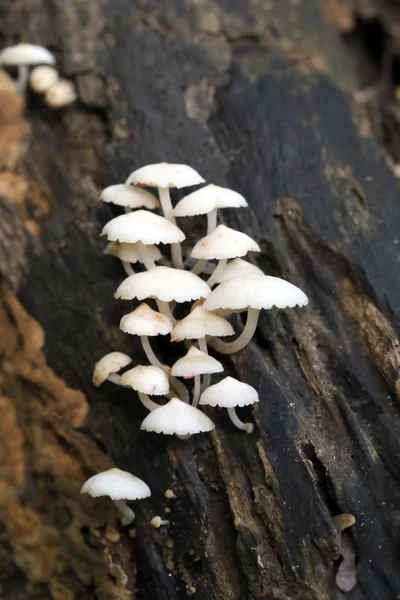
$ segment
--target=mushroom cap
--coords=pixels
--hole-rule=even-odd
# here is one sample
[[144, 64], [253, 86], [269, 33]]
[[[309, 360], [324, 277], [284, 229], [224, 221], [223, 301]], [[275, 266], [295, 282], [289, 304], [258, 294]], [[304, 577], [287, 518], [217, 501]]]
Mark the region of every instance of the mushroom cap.
[[213, 357], [201, 351], [194, 346], [191, 346], [185, 356], [177, 360], [172, 367], [171, 372], [172, 375], [178, 377], [193, 377], [196, 375], [217, 373], [223, 371], [223, 365]]
[[134, 335], [143, 336], [149, 336], [166, 335], [172, 331], [173, 325], [169, 317], [151, 309], [147, 304], [143, 303], [132, 312], [123, 316], [120, 322], [120, 328], [123, 332]]
[[161, 266], [152, 268], [148, 271], [132, 275], [125, 279], [118, 288], [115, 294], [116, 298], [128, 300], [134, 299], [143, 300], [147, 298], [157, 298], [162, 301], [169, 302], [174, 301], [179, 302], [191, 301], [200, 298], [205, 298], [209, 295], [211, 291], [209, 287], [202, 279], [190, 272]]
[[51, 65], [55, 63], [55, 57], [50, 51], [45, 48], [38, 45], [20, 43], [13, 46], [7, 47], [0, 52], [0, 65], [8, 65], [12, 66], [25, 65], [49, 64]]
[[249, 236], [241, 232], [232, 229], [223, 225], [219, 225], [212, 233], [200, 239], [193, 248], [191, 254], [192, 258], [212, 260], [213, 259], [225, 259], [234, 258], [246, 255], [250, 251], [255, 251], [260, 252], [261, 250], [257, 243]]
[[107, 380], [108, 376], [113, 373], [118, 373], [123, 368], [130, 364], [133, 360], [127, 355], [120, 352], [111, 352], [100, 359], [95, 365], [92, 381], [95, 386], [99, 387], [103, 382]]
[[208, 311], [204, 310], [202, 306], [197, 306], [183, 319], [173, 328], [171, 339], [175, 341], [187, 339], [199, 339], [207, 336], [220, 337], [235, 335], [232, 325], [225, 319]]
[[260, 275], [264, 275], [263, 271], [259, 268], [251, 263], [240, 258], [237, 258], [227, 264], [224, 270], [219, 278], [217, 278], [216, 283], [221, 283], [227, 280], [248, 275], [255, 273]]
[[38, 66], [32, 69], [29, 79], [31, 87], [35, 92], [40, 93], [44, 93], [53, 85], [59, 80], [59, 76], [58, 72], [54, 67], [46, 65]]
[[242, 311], [248, 308], [261, 309], [269, 309], [274, 306], [278, 308], [283, 308], [299, 306], [304, 306], [308, 304], [308, 299], [304, 292], [292, 284], [282, 279], [270, 276], [254, 274], [231, 279], [222, 283], [215, 288], [206, 300], [203, 306], [206, 310], [226, 309], [236, 311]]
[[219, 382], [207, 388], [201, 395], [199, 403], [201, 405], [209, 405], [213, 407], [217, 406], [227, 408], [246, 406], [259, 402], [259, 397], [257, 392], [253, 387], [229, 376]]
[[155, 196], [146, 190], [126, 184], [117, 184], [106, 187], [101, 193], [100, 198], [103, 202], [110, 203], [120, 206], [136, 209], [143, 207], [150, 210], [155, 209], [159, 207], [159, 202]]
[[45, 101], [47, 105], [53, 108], [62, 108], [70, 104], [76, 100], [77, 96], [76, 90], [74, 84], [70, 81], [66, 79], [60, 79], [45, 91]]
[[85, 482], [81, 489], [81, 493], [86, 493], [93, 497], [107, 496], [114, 500], [131, 500], [142, 499], [150, 496], [151, 492], [146, 483], [132, 474], [116, 468], [111, 469], [94, 475]]
[[163, 188], [180, 188], [187, 187], [199, 184], [205, 181], [193, 168], [187, 165], [162, 162], [160, 163], [147, 165], [138, 169], [131, 173], [126, 182], [128, 184], [134, 184], [158, 187]]
[[118, 216], [107, 223], [102, 230], [101, 235], [107, 235], [108, 240], [131, 243], [141, 242], [146, 245], [163, 243], [170, 244], [181, 242], [185, 239], [185, 235], [175, 224], [160, 216], [144, 210], [139, 210]]
[[130, 387], [139, 392], [150, 395], [165, 395], [169, 393], [169, 382], [167, 374], [161, 369], [155, 366], [148, 366], [138, 365], [123, 374], [120, 379], [120, 384], [124, 386]]
[[[133, 263], [139, 262], [142, 263], [142, 257], [138, 248], [137, 244], [133, 243], [109, 242], [104, 249], [104, 254], [112, 255], [118, 258], [122, 261]], [[162, 257], [161, 253], [155, 245], [146, 245], [146, 249], [149, 260], [156, 261], [161, 259]]]
[[182, 435], [195, 434], [210, 431], [216, 427], [208, 416], [196, 408], [176, 398], [172, 398], [167, 404], [150, 412], [141, 424], [141, 429], [149, 432], [162, 433], [168, 435]]
[[182, 217], [200, 215], [206, 214], [215, 209], [221, 208], [232, 207], [236, 208], [249, 206], [242, 195], [232, 190], [212, 184], [210, 184], [184, 197], [176, 206], [173, 212], [176, 217]]

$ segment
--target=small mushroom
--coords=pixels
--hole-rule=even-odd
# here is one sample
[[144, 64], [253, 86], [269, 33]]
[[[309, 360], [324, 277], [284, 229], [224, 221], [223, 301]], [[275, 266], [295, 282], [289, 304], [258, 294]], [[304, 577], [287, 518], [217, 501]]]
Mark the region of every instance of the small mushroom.
[[250, 251], [261, 252], [260, 248], [256, 242], [249, 236], [241, 232], [232, 229], [223, 225], [219, 225], [212, 233], [203, 238], [198, 241], [192, 250], [191, 255], [194, 258], [208, 260], [218, 259], [218, 264], [213, 273], [208, 280], [208, 284], [211, 288], [221, 276], [222, 277], [228, 259], [244, 256]]
[[53, 85], [59, 80], [59, 76], [58, 72], [54, 67], [46, 65], [38, 66], [32, 69], [29, 79], [32, 90], [40, 94], [44, 93]]
[[176, 499], [176, 496], [173, 490], [169, 489], [167, 489], [164, 494], [165, 498], [168, 499]]
[[[151, 164], [140, 168], [131, 173], [125, 184], [132, 184], [157, 187], [161, 205], [165, 218], [173, 223], [175, 223], [169, 188], [182, 188], [196, 185], [204, 182], [204, 179], [191, 167], [186, 165], [166, 163]], [[182, 268], [182, 256], [180, 243], [173, 243], [171, 250], [173, 267]]]
[[132, 360], [128, 355], [120, 352], [111, 352], [100, 359], [95, 365], [92, 381], [95, 386], [98, 387], [107, 380], [117, 384], [119, 384], [120, 378], [117, 374], [120, 370], [131, 364]]
[[143, 207], [149, 210], [157, 209], [160, 205], [159, 202], [155, 196], [146, 190], [126, 184], [117, 184], [106, 187], [101, 193], [100, 199], [104, 202], [131, 209], [138, 209]]
[[121, 522], [124, 525], [128, 525], [133, 522], [135, 518], [135, 514], [127, 505], [125, 500], [135, 500], [147, 498], [151, 495], [151, 491], [145, 482], [128, 472], [113, 467], [112, 469], [102, 472], [93, 476], [85, 482], [81, 489], [81, 494], [86, 493], [92, 497], [108, 496], [113, 500], [118, 510], [122, 513]]
[[[131, 263], [143, 262], [142, 249], [140, 245], [133, 243], [109, 242], [104, 249], [104, 254], [108, 254], [119, 258], [125, 271], [128, 276], [135, 274], [133, 269]], [[154, 263], [162, 258], [161, 253], [155, 245], [146, 245], [146, 251], [147, 259]]]
[[257, 392], [253, 387], [234, 378], [228, 377], [215, 384], [207, 388], [201, 395], [199, 405], [205, 405], [223, 407], [228, 409], [228, 413], [233, 424], [240, 429], [248, 433], [252, 433], [254, 429], [254, 423], [243, 423], [236, 414], [235, 407], [240, 407], [249, 405], [259, 402], [259, 397]]
[[150, 411], [160, 407], [159, 405], [153, 402], [148, 395], [167, 395], [169, 392], [169, 382], [168, 377], [164, 371], [158, 367], [138, 365], [122, 374], [120, 378], [120, 385], [133, 388], [138, 394], [139, 398], [144, 406]]
[[71, 104], [76, 100], [77, 96], [75, 85], [70, 81], [66, 79], [59, 79], [58, 81], [46, 90], [44, 98], [47, 105], [53, 108], [62, 108]]
[[216, 427], [208, 416], [196, 408], [183, 402], [176, 398], [172, 398], [167, 404], [150, 412], [141, 425], [141, 429], [150, 432], [161, 433], [167, 435], [189, 436], [193, 434], [210, 431]]
[[196, 407], [199, 401], [201, 386], [200, 375], [217, 373], [223, 371], [223, 365], [214, 358], [196, 348], [195, 346], [191, 346], [185, 356], [176, 361], [171, 370], [172, 375], [179, 377], [190, 378], [194, 377], [194, 388], [192, 405]]
[[227, 264], [223, 272], [220, 276], [216, 278], [215, 283], [221, 283], [237, 277], [240, 277], [252, 274], [264, 275], [263, 271], [253, 264], [240, 258], [236, 258]]
[[19, 43], [19, 44], [5, 48], [0, 53], [0, 66], [14, 66], [18, 67], [18, 78], [16, 84], [17, 89], [19, 93], [24, 94], [28, 82], [29, 74], [29, 67], [36, 65], [53, 65], [55, 62], [55, 58], [53, 54], [45, 48], [38, 45], [23, 43]]
[[162, 526], [168, 526], [170, 525], [170, 521], [168, 520], [163, 520], [160, 516], [156, 516], [152, 518], [150, 522], [153, 527], [157, 529], [161, 527]]
[[247, 319], [245, 327], [242, 333], [235, 341], [228, 343], [216, 339], [212, 341], [212, 346], [218, 351], [225, 354], [238, 352], [248, 344], [253, 336], [258, 322], [259, 313], [261, 309], [271, 309], [272, 307], [283, 308], [299, 306], [304, 306], [308, 304], [308, 297], [297, 287], [282, 279], [264, 275], [252, 274], [246, 276], [234, 278], [224, 282], [217, 286], [206, 299], [203, 306], [205, 310], [213, 311], [221, 309], [228, 309], [232, 311], [241, 312], [247, 310]]

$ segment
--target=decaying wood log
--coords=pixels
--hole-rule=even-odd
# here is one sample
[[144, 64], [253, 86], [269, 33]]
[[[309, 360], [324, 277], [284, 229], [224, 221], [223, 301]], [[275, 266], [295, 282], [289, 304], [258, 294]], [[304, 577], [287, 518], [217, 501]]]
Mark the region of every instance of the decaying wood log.
[[[18, 39], [42, 44], [55, 51], [63, 74], [76, 80], [80, 100], [70, 108], [56, 113], [30, 94], [25, 110], [4, 76], [0, 96], [0, 266], [3, 279], [0, 309], [0, 519], [0, 595], [7, 600], [172, 599], [323, 599], [343, 597], [336, 579], [343, 534], [348, 552], [356, 551], [357, 585], [346, 598], [390, 599], [400, 594], [399, 547], [399, 400], [400, 228], [398, 184], [374, 139], [361, 136], [339, 82], [352, 80], [351, 64], [336, 58], [347, 53], [315, 3], [220, 1], [80, 0], [12, 0], [1, 4], [3, 45]], [[249, 200], [250, 210], [223, 214], [224, 221], [253, 235], [264, 250], [256, 263], [267, 273], [289, 279], [307, 292], [311, 304], [304, 310], [263, 312], [254, 342], [237, 356], [223, 358], [226, 371], [257, 387], [262, 402], [251, 414], [258, 426], [251, 436], [235, 431], [223, 411], [210, 412], [218, 425], [214, 433], [184, 441], [139, 432], [145, 411], [133, 394], [107, 384], [98, 390], [91, 387], [92, 364], [108, 351], [122, 350], [143, 361], [140, 345], [117, 330], [128, 305], [112, 297], [124, 273], [114, 258], [102, 256], [101, 225], [118, 212], [98, 203], [100, 188], [123, 180], [135, 167], [160, 160], [189, 163], [209, 181], [237, 189]], [[137, 505], [135, 529], [122, 530], [110, 502], [80, 497], [79, 490], [86, 477], [113, 464], [139, 475], [152, 487], [152, 498]], [[339, 535], [334, 517], [344, 512], [354, 515], [357, 523]], [[149, 519], [168, 508], [171, 529], [152, 529]], [[189, 244], [205, 230], [202, 218], [186, 223]], [[168, 342], [160, 342], [156, 350], [166, 361], [171, 359]], [[173, 488], [177, 500], [164, 499], [166, 488]]]

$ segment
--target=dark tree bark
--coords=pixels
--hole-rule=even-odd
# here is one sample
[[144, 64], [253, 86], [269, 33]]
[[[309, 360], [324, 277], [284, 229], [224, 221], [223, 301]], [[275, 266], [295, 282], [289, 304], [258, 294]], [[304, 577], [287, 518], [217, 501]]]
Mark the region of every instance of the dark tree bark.
[[[77, 82], [80, 100], [72, 107], [55, 113], [30, 94], [25, 110], [3, 76], [0, 94], [0, 267], [3, 279], [0, 313], [0, 516], [0, 580], [4, 599], [180, 599], [326, 599], [343, 597], [335, 582], [341, 541], [333, 518], [342, 513], [353, 513], [357, 522], [343, 534], [346, 548], [355, 548], [358, 583], [346, 598], [390, 599], [400, 594], [399, 557], [399, 397], [400, 229], [398, 184], [375, 139], [362, 137], [346, 92], [357, 87], [349, 52], [314, 2], [203, 1], [54, 0], [15, 0], [1, 3], [2, 42], [5, 46], [18, 38], [54, 49], [63, 73]], [[223, 411], [210, 413], [218, 425], [214, 433], [185, 441], [139, 432], [145, 413], [133, 394], [109, 385], [94, 390], [90, 381], [94, 362], [111, 350], [127, 351], [139, 362], [144, 358], [137, 341], [119, 332], [117, 324], [129, 305], [112, 297], [124, 274], [116, 260], [103, 256], [102, 225], [119, 212], [98, 203], [101, 187], [124, 180], [132, 170], [144, 164], [163, 160], [191, 164], [209, 181], [235, 188], [249, 200], [250, 210], [224, 213], [223, 221], [254, 236], [263, 249], [256, 262], [266, 273], [289, 279], [307, 293], [311, 302], [305, 310], [263, 312], [253, 344], [237, 355], [223, 359], [226, 370], [259, 389], [260, 406], [242, 414], [256, 420], [256, 432], [249, 436], [234, 430]], [[81, 497], [78, 490], [87, 476], [114, 464], [143, 478], [152, 489], [152, 498], [136, 505], [136, 529], [122, 530], [111, 503]], [[170, 508], [171, 529], [153, 530], [150, 518]], [[205, 230], [203, 219], [185, 222], [189, 244]], [[161, 341], [156, 350], [165, 361], [171, 361], [169, 344]], [[176, 501], [163, 498], [167, 487], [176, 491]]]

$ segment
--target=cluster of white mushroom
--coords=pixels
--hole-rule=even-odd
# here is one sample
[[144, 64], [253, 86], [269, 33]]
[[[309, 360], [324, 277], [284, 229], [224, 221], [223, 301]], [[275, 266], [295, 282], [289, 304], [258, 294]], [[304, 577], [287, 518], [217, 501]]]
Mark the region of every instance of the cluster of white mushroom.
[[[216, 425], [198, 406], [225, 407], [234, 425], [250, 434], [255, 425], [242, 422], [236, 413], [236, 408], [255, 404], [260, 400], [254, 387], [229, 376], [210, 386], [211, 375], [224, 371], [222, 363], [208, 353], [208, 345], [224, 355], [239, 351], [249, 343], [255, 331], [261, 309], [305, 306], [308, 302], [307, 296], [298, 288], [285, 280], [265, 275], [258, 267], [242, 259], [248, 252], [260, 252], [258, 244], [246, 234], [217, 223], [217, 210], [224, 208], [247, 207], [246, 199], [235, 191], [214, 185], [207, 185], [186, 196], [173, 208], [169, 188], [184, 188], [204, 183], [204, 179], [192, 168], [185, 165], [161, 163], [146, 166], [133, 172], [125, 183], [107, 187], [101, 194], [101, 200], [124, 208], [126, 212], [107, 223], [102, 232], [109, 240], [104, 253], [119, 257], [128, 276], [118, 287], [114, 297], [121, 299], [153, 302], [158, 311], [143, 302], [132, 311], [122, 317], [119, 328], [127, 334], [138, 336], [150, 365], [137, 365], [125, 370], [132, 362], [131, 356], [120, 352], [110, 352], [96, 363], [93, 376], [94, 385], [99, 386], [106, 381], [133, 389], [149, 413], [140, 426], [142, 430], [186, 438], [194, 434], [211, 431]], [[123, 513], [123, 523], [132, 522], [130, 510], [120, 501], [150, 495], [150, 490], [141, 486], [133, 475], [115, 469], [93, 476], [81, 490], [96, 495], [109, 494]], [[207, 234], [196, 243], [189, 255], [196, 263], [190, 270], [189, 259], [183, 260], [181, 244], [185, 239], [185, 234], [176, 224], [176, 218], [207, 215]], [[189, 344], [188, 352], [171, 366], [160, 363], [148, 338], [170, 335], [171, 341]], [[247, 321], [242, 333], [233, 342], [224, 342], [220, 338], [234, 335], [233, 327], [225, 317], [230, 313], [247, 311]], [[176, 304], [193, 303], [187, 315], [177, 321]], [[171, 266], [165, 266], [169, 259], [157, 248], [161, 244], [171, 246]], [[202, 276], [208, 261], [218, 261], [210, 276]], [[150, 396], [169, 398], [164, 404], [157, 404]], [[158, 199], [144, 187], [158, 188]], [[188, 389], [181, 379], [193, 381], [192, 390]], [[132, 265], [140, 264], [141, 272], [135, 272]], [[164, 216], [155, 215], [152, 210], [160, 210]], [[156, 266], [157, 261], [164, 261], [164, 266]], [[125, 491], [124, 481], [130, 482]]]
[[[75, 87], [72, 81], [60, 77], [58, 72], [54, 65], [56, 61], [54, 56], [50, 51], [43, 47], [31, 44], [22, 43], [5, 48], [0, 53], [0, 67], [17, 67], [18, 71], [18, 75], [16, 83], [16, 88], [19, 93], [23, 95], [29, 82], [33, 91], [40, 94], [44, 94], [44, 99], [47, 105], [53, 108], [62, 108], [74, 102], [77, 96]], [[34, 68], [29, 72], [30, 67]]]

